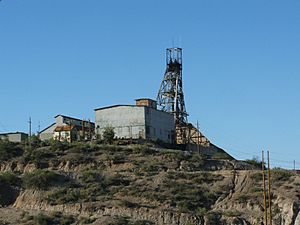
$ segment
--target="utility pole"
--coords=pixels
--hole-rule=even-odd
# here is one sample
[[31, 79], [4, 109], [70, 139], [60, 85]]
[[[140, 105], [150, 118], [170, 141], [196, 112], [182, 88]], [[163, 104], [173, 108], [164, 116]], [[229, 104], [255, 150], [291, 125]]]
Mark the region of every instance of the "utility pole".
[[264, 151], [262, 151], [262, 174], [263, 184], [263, 188], [264, 204], [264, 209], [265, 225], [268, 225], [268, 217], [267, 213], [266, 200], [266, 191], [265, 176], [265, 170], [264, 155]]
[[199, 147], [200, 141], [200, 137], [199, 124], [197, 119], [197, 146], [198, 154], [200, 154], [200, 145]]
[[92, 137], [91, 132], [91, 123], [89, 118], [88, 122], [89, 126], [89, 139], [91, 142]]
[[83, 142], [85, 139], [85, 126], [84, 119], [82, 119], [82, 134]]
[[272, 225], [272, 218], [271, 203], [271, 182], [270, 167], [270, 162], [269, 151], [267, 151], [268, 161], [268, 197], [269, 213], [270, 225]]
[[31, 136], [32, 130], [31, 132], [32, 122], [31, 117], [29, 117], [29, 122], [28, 120], [29, 126], [29, 134], [28, 139], [29, 149], [31, 149]]
[[38, 138], [40, 138], [40, 130], [41, 126], [40, 125], [40, 121], [38, 121]]

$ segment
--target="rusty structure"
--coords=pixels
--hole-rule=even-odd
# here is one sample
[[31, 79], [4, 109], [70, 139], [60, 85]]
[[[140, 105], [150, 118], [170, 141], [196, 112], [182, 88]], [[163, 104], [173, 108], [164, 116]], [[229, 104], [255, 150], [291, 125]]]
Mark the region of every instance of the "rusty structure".
[[160, 110], [165, 111], [174, 115], [176, 132], [175, 130], [175, 142], [178, 144], [193, 144], [207, 147], [211, 146], [209, 140], [194, 126], [190, 123], [188, 123], [188, 114], [185, 107], [183, 87], [182, 70], [183, 65], [182, 62], [182, 48], [168, 48], [166, 51], [166, 70], [162, 81], [160, 87], [157, 97], [157, 103]]

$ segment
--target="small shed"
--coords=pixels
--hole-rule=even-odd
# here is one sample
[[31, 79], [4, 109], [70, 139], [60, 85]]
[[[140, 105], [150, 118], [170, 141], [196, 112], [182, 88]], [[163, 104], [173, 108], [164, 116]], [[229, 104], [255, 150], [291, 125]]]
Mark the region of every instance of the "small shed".
[[22, 142], [27, 140], [28, 138], [28, 134], [21, 132], [13, 132], [9, 133], [1, 133], [0, 135], [0, 139], [5, 140], [7, 140], [11, 142]]

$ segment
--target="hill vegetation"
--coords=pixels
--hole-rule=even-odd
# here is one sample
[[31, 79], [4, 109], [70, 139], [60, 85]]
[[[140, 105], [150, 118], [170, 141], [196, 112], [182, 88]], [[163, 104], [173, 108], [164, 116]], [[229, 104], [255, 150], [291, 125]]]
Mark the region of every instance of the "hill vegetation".
[[[208, 155], [161, 148], [153, 144], [120, 146], [111, 144], [91, 143], [65, 143], [53, 141], [43, 142], [36, 140], [31, 150], [19, 144], [0, 141], [0, 206], [0, 224], [108, 224], [112, 225], [123, 224], [133, 225], [160, 224], [259, 224], [263, 215], [262, 206], [261, 173], [256, 169], [259, 163], [251, 162], [246, 163], [237, 161], [222, 153]], [[275, 168], [272, 172], [272, 193], [274, 216], [275, 221], [283, 218], [288, 224], [294, 224], [299, 216], [300, 195], [299, 191], [300, 177], [288, 171]], [[289, 210], [290, 204], [294, 206]]]

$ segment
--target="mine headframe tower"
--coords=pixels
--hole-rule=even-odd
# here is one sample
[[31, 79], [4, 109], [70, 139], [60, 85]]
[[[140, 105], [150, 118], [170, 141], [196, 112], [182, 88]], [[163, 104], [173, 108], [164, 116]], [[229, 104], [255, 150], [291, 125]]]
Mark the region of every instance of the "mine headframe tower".
[[175, 142], [178, 144], [186, 144], [188, 141], [188, 134], [187, 129], [188, 125], [187, 114], [185, 106], [183, 89], [182, 72], [182, 48], [168, 48], [166, 51], [166, 70], [162, 81], [160, 87], [157, 98], [157, 102], [160, 109], [167, 112], [174, 114], [176, 132], [175, 137]]

